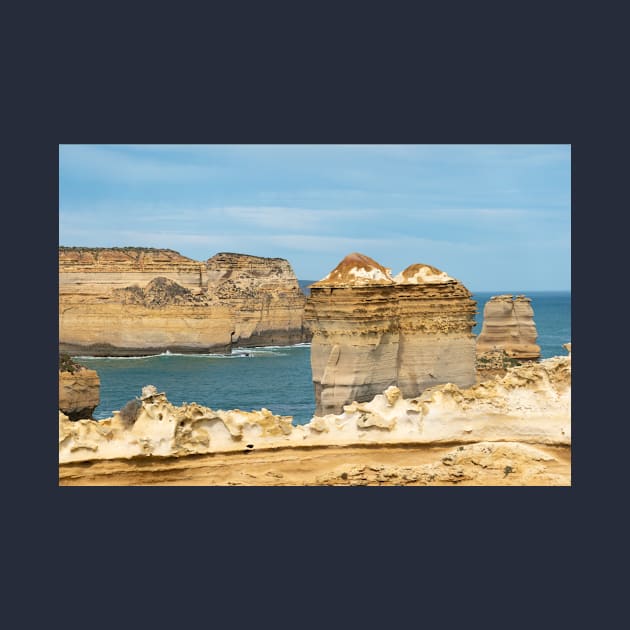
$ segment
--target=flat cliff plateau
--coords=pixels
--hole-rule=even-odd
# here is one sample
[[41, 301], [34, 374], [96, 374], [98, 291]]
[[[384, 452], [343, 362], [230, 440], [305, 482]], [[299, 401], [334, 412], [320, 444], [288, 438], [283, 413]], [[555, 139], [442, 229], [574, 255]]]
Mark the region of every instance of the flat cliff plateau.
[[310, 336], [303, 323], [304, 297], [288, 260], [222, 252], [203, 262], [192, 260], [172, 250], [145, 248], [78, 248], [59, 247], [59, 351], [71, 354], [109, 355], [116, 356], [152, 354], [163, 352], [229, 352], [233, 346], [286, 345], [308, 341]]
[[306, 425], [293, 425], [291, 416], [279, 416], [264, 408], [256, 411], [217, 411], [192, 403], [176, 407], [151, 385], [144, 388], [142, 394], [106, 420], [71, 422], [64, 413], [59, 413], [59, 485], [522, 485], [571, 485], [571, 355], [508, 368], [504, 376], [463, 389], [451, 383], [426, 389], [419, 398], [403, 398], [400, 388], [391, 386], [370, 401], [345, 405], [342, 413], [316, 416]]
[[353, 253], [347, 256], [323, 279], [311, 285], [305, 311], [305, 320], [312, 332], [311, 361], [316, 403], [316, 414], [339, 413], [345, 404], [370, 400], [388, 386], [397, 385], [405, 397], [416, 397], [426, 388], [442, 383], [452, 382], [460, 386], [472, 385], [475, 381], [475, 338], [472, 332], [476, 304], [463, 284], [430, 265], [413, 264], [393, 278], [389, 269], [363, 254]]

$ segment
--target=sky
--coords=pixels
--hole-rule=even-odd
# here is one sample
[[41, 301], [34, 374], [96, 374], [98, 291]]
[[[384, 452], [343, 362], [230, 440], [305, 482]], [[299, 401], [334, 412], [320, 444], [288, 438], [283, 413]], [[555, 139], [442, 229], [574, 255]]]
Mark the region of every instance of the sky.
[[570, 145], [92, 145], [59, 146], [59, 245], [94, 247], [133, 246], [169, 248], [196, 260], [205, 260], [222, 251], [288, 259], [300, 280], [320, 280], [349, 253], [362, 252], [396, 273], [414, 263], [429, 263], [461, 281], [471, 291], [571, 290], [571, 149]]

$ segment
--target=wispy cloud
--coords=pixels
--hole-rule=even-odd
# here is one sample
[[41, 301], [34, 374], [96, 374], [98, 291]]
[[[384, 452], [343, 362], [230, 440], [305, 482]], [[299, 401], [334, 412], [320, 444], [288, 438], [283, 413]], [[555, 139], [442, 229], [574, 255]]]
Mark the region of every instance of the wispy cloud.
[[185, 205], [180, 207], [170, 203], [122, 202], [105, 201], [83, 204], [73, 203], [64, 205], [60, 212], [61, 223], [97, 223], [103, 220], [111, 221], [115, 215], [128, 222], [150, 223], [167, 222], [177, 225], [190, 221], [206, 224], [214, 222], [220, 225], [247, 229], [258, 228], [267, 231], [278, 231], [287, 232], [308, 230], [313, 231], [333, 228], [341, 222], [349, 220], [362, 220], [378, 217], [383, 211], [376, 209], [318, 209], [298, 207], [266, 206], [257, 205], [247, 206], [220, 206], [214, 207]]
[[349, 253], [360, 249], [387, 248], [414, 249], [431, 247], [432, 248], [456, 248], [462, 251], [476, 252], [482, 250], [481, 246], [474, 243], [437, 240], [413, 236], [404, 236], [392, 238], [373, 237], [375, 238], [318, 235], [308, 234], [284, 234], [280, 235], [264, 235], [264, 240], [285, 248], [295, 250], [342, 252]]
[[227, 207], [213, 210], [224, 214], [231, 219], [245, 225], [261, 227], [267, 230], [280, 230], [288, 232], [295, 230], [320, 230], [338, 222], [349, 219], [365, 218], [379, 213], [380, 211], [372, 209], [311, 209], [296, 207], [258, 206], [249, 206], [247, 207]]
[[122, 182], [136, 182], [140, 181], [159, 182], [169, 181], [174, 182], [184, 182], [210, 178], [219, 174], [221, 169], [210, 164], [184, 163], [166, 159], [137, 154], [114, 147], [113, 148], [83, 145], [60, 145], [60, 174], [76, 177], [111, 180]]

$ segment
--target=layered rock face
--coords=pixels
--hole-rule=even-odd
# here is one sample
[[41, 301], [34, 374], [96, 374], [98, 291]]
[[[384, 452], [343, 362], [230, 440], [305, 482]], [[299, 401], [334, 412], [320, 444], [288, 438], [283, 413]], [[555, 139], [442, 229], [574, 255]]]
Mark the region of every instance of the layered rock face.
[[508, 357], [521, 360], [531, 360], [540, 358], [540, 347], [536, 344], [537, 332], [534, 320], [534, 312], [531, 306], [531, 299], [524, 296], [501, 295], [491, 297], [485, 305], [482, 329], [477, 341], [476, 348], [477, 355], [496, 350], [503, 350]]
[[399, 333], [397, 318], [397, 307], [394, 297], [394, 284], [389, 270], [362, 254], [353, 254], [345, 258], [326, 278], [310, 286], [311, 295], [307, 300], [305, 320], [312, 332], [311, 361], [316, 403], [316, 415], [340, 412], [343, 404], [371, 399], [375, 394], [396, 383]]
[[154, 277], [165, 277], [189, 289], [201, 288], [207, 284], [204, 264], [185, 257], [172, 250], [166, 249], [138, 248], [79, 248], [59, 247], [59, 295], [90, 294], [105, 294], [112, 289], [133, 286], [145, 287]]
[[282, 345], [304, 341], [308, 338], [302, 322], [305, 298], [287, 261], [236, 254], [219, 254], [206, 262], [197, 262], [170, 250], [157, 250], [145, 248], [105, 249], [59, 248], [59, 328], [60, 350], [71, 354], [114, 355], [154, 354], [168, 350], [174, 352], [229, 352], [233, 345]]
[[355, 253], [349, 255], [325, 278], [312, 285], [305, 311], [305, 321], [313, 333], [311, 359], [317, 415], [340, 412], [344, 405], [354, 401], [367, 401], [390, 385], [398, 385], [405, 397], [417, 397], [426, 387], [448, 382], [467, 387], [475, 382], [474, 324], [475, 302], [470, 299], [471, 294], [461, 283], [429, 265], [416, 264], [409, 267], [394, 278], [389, 270], [365, 255]]
[[100, 400], [100, 380], [96, 371], [81, 367], [73, 372], [67, 371], [59, 371], [59, 410], [63, 413], [72, 421], [83, 419], [90, 419]]
[[228, 304], [234, 319], [232, 343], [245, 346], [268, 345], [288, 345], [306, 341], [310, 338], [304, 326], [303, 315], [305, 300], [297, 279], [288, 261], [280, 258], [265, 258], [229, 253], [219, 253], [206, 262], [208, 294], [215, 300]]
[[397, 289], [398, 321], [400, 333], [398, 355], [398, 371], [397, 384], [405, 397], [415, 397], [427, 388], [438, 384], [450, 382], [462, 386], [472, 385], [475, 381], [475, 339], [472, 332], [475, 322], [476, 304], [471, 298], [471, 294], [463, 284], [431, 266], [415, 264], [409, 267], [395, 277]]

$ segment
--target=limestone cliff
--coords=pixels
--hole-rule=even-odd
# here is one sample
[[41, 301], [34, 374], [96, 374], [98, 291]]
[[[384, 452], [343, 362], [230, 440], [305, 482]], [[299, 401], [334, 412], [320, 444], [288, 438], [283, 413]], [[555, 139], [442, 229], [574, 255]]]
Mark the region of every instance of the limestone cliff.
[[160, 276], [172, 280], [180, 285], [191, 289], [203, 287], [207, 283], [204, 264], [183, 256], [173, 250], [129, 247], [125, 248], [97, 248], [59, 247], [59, 295], [90, 294], [106, 294], [109, 289], [122, 288], [135, 285], [143, 288], [154, 278]]
[[554, 357], [540, 362], [509, 368], [503, 378], [462, 389], [451, 383], [430, 388], [417, 398], [404, 399], [399, 388], [391, 386], [368, 402], [347, 404], [341, 414], [314, 417], [307, 425], [293, 426], [290, 416], [279, 416], [266, 409], [249, 412], [239, 410], [217, 411], [192, 403], [176, 407], [152, 386], [144, 387], [142, 395], [105, 420], [70, 422], [64, 413], [59, 413], [59, 462], [64, 463], [104, 459], [146, 457], [180, 457], [186, 455], [297, 447], [334, 446], [360, 444], [384, 445], [391, 444], [439, 445], [493, 443], [510, 443], [567, 447], [571, 445], [571, 357]]
[[232, 343], [243, 346], [270, 345], [288, 345], [306, 341], [310, 338], [304, 326], [303, 315], [305, 300], [297, 279], [288, 261], [280, 258], [265, 258], [229, 253], [219, 253], [208, 260], [206, 264], [208, 283], [208, 295], [217, 301], [229, 304], [234, 320]]
[[490, 298], [484, 308], [482, 331], [477, 339], [476, 350], [478, 355], [495, 350], [503, 350], [509, 358], [523, 360], [531, 360], [540, 358], [540, 347], [536, 344], [537, 332], [534, 320], [534, 313], [531, 303], [531, 299], [521, 295], [514, 298], [510, 295], [498, 295]]
[[59, 370], [59, 410], [63, 413], [72, 421], [83, 419], [90, 419], [100, 400], [100, 380], [96, 371], [88, 369], [82, 366], [77, 366], [71, 370]]
[[313, 333], [311, 359], [317, 414], [337, 413], [350, 401], [367, 401], [390, 385], [397, 385], [406, 397], [418, 396], [426, 387], [447, 382], [468, 386], [475, 382], [474, 323], [475, 304], [469, 291], [458, 281], [429, 265], [418, 264], [412, 265], [393, 278], [390, 270], [363, 254], [354, 253], [348, 256], [322, 280], [311, 285], [305, 312], [305, 321]]
[[59, 248], [59, 330], [60, 350], [71, 354], [116, 355], [154, 354], [168, 350], [174, 352], [229, 352], [233, 345], [283, 345], [305, 341], [309, 337], [303, 326], [304, 298], [288, 261], [235, 254], [219, 254], [205, 262], [194, 261], [171, 250], [143, 248]]

